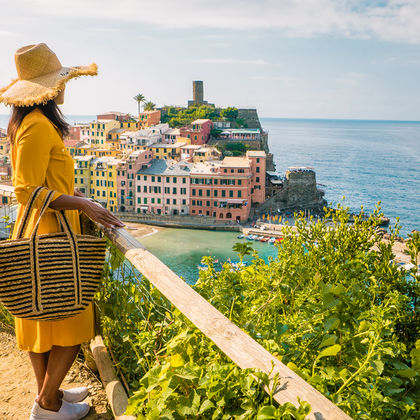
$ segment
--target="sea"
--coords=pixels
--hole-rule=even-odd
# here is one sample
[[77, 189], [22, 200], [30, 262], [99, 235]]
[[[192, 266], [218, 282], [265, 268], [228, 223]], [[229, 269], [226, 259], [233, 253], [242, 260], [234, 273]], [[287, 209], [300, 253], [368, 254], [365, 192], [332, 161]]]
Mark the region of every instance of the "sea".
[[[277, 172], [283, 176], [289, 166], [309, 166], [315, 170], [319, 187], [325, 191], [325, 197], [329, 204], [334, 205], [341, 203], [352, 211], [358, 212], [362, 205], [366, 212], [371, 212], [380, 201], [383, 214], [390, 218], [393, 225], [399, 217], [402, 236], [406, 237], [413, 230], [420, 230], [420, 121], [388, 121], [261, 118], [261, 124], [268, 133], [270, 150], [273, 154]], [[191, 283], [198, 277], [198, 265], [203, 255], [210, 255], [221, 261], [236, 258], [231, 247], [238, 241], [236, 232], [206, 232], [171, 228], [142, 239], [143, 244], [178, 274]], [[254, 245], [261, 257], [268, 259], [276, 255], [275, 247], [259, 243]], [[91, 115], [67, 115], [68, 123], [92, 121], [95, 117]], [[6, 127], [8, 115], [0, 115], [0, 127]]]

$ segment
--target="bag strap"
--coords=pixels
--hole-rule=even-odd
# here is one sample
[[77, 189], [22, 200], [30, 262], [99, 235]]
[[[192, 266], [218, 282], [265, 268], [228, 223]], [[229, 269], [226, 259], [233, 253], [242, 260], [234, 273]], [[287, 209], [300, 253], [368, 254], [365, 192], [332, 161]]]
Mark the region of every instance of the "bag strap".
[[28, 222], [37, 198], [41, 192], [41, 190], [47, 187], [40, 186], [36, 188], [35, 188], [29, 198], [27, 203], [25, 207], [24, 213], [19, 226], [17, 233], [17, 238], [22, 238], [24, 234], [26, 231]]
[[[75, 306], [78, 307], [81, 305], [82, 296], [81, 273], [77, 238], [63, 209], [55, 213], [58, 220], [67, 236], [71, 250], [72, 258], [72, 263], [73, 279], [75, 294]], [[35, 225], [30, 237], [31, 248], [34, 258], [34, 265], [31, 270], [32, 274], [32, 280], [35, 287], [35, 305], [37, 310], [42, 310], [42, 304], [40, 291], [41, 289], [39, 267], [38, 242], [39, 238], [37, 234], [38, 229], [41, 218], [52, 199], [55, 191], [49, 189], [44, 200]]]

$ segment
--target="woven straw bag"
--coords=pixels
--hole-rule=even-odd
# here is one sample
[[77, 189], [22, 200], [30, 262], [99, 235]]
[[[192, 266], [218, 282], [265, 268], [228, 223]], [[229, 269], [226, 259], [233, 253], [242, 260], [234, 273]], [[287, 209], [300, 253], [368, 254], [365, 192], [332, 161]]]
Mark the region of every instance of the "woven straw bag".
[[74, 233], [64, 211], [55, 212], [62, 230], [58, 232], [37, 235], [39, 223], [52, 198], [55, 191], [49, 190], [41, 207], [36, 224], [29, 238], [23, 238], [24, 233], [35, 202], [40, 193], [45, 187], [41, 186], [36, 188], [31, 195], [26, 206], [22, 220], [17, 232], [17, 239], [12, 240], [0, 241], [0, 301], [15, 317], [43, 321], [59, 320], [76, 315], [86, 308], [92, 300], [101, 280], [105, 260], [106, 244], [106, 238]]

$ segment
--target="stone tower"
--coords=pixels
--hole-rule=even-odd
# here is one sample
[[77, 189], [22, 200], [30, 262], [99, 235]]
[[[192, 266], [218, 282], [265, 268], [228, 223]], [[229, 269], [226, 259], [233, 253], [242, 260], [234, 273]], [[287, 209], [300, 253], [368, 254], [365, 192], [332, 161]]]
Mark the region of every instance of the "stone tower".
[[204, 100], [204, 94], [203, 85], [203, 81], [193, 81], [193, 101], [197, 104], [202, 104]]

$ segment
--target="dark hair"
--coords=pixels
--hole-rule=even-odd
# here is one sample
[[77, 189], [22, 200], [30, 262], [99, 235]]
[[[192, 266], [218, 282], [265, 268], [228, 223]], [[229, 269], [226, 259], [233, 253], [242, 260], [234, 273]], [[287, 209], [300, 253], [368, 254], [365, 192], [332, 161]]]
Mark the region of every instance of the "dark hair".
[[39, 104], [31, 106], [25, 106], [21, 107], [17, 106], [13, 106], [12, 113], [8, 125], [7, 134], [12, 147], [14, 144], [16, 133], [24, 118], [27, 115], [35, 109], [39, 109], [56, 127], [59, 133], [62, 138], [69, 134], [69, 124], [65, 120], [61, 111], [53, 99], [44, 104]]

